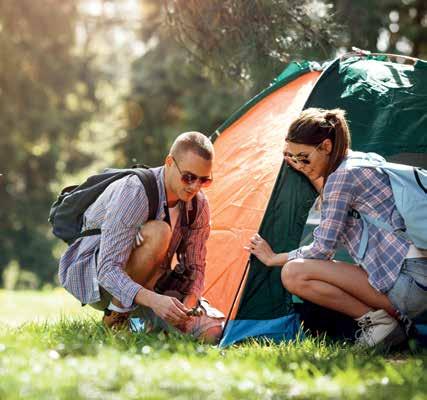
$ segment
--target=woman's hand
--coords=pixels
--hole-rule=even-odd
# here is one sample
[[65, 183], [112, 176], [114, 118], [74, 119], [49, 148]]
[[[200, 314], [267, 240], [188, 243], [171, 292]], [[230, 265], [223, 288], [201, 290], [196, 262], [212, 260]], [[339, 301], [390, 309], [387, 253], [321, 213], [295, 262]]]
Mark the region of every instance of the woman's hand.
[[318, 192], [320, 193], [321, 189], [323, 188], [324, 178], [313, 175], [313, 168], [312, 168], [309, 163], [308, 165], [301, 162], [295, 162], [292, 158], [285, 156], [286, 163], [295, 170], [302, 173], [303, 174], [308, 178], [317, 191]]
[[257, 233], [250, 239], [249, 245], [243, 247], [252, 254], [256, 256], [261, 262], [267, 266], [271, 266], [275, 265], [273, 261], [276, 254], [272, 250], [269, 244]]

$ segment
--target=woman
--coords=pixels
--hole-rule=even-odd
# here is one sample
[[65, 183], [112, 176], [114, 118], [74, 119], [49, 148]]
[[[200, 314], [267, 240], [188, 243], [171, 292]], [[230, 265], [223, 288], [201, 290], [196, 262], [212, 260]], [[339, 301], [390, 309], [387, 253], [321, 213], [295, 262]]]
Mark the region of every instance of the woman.
[[[427, 252], [418, 249], [407, 239], [400, 235], [383, 230], [373, 225], [369, 225], [369, 239], [367, 249], [362, 259], [356, 259], [363, 227], [362, 220], [349, 211], [354, 210], [386, 221], [397, 230], [406, 228], [403, 219], [397, 211], [388, 177], [374, 168], [350, 167], [343, 163], [352, 153], [350, 149], [350, 134], [343, 110], [338, 109], [330, 110], [311, 108], [306, 110], [291, 124], [286, 140], [284, 155], [287, 164], [304, 174], [320, 193], [321, 218], [319, 226], [315, 229], [313, 242], [288, 253], [274, 253], [268, 243], [257, 234], [252, 238], [246, 249], [256, 256], [267, 266], [283, 266], [281, 277], [282, 283], [288, 291], [314, 303], [341, 312], [354, 318], [361, 328], [356, 335], [356, 343], [365, 346], [374, 346], [380, 343], [389, 346], [405, 341], [411, 319], [427, 309]], [[344, 246], [358, 265], [332, 260], [338, 245]], [[398, 320], [406, 323], [399, 325]]]

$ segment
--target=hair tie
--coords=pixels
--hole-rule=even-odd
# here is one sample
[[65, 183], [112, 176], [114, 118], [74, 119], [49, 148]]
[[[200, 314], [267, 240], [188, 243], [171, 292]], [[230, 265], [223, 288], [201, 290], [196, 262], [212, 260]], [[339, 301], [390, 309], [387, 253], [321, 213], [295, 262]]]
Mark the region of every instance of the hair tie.
[[331, 127], [335, 128], [340, 122], [339, 118], [334, 114], [326, 114], [324, 118], [325, 118], [325, 122]]

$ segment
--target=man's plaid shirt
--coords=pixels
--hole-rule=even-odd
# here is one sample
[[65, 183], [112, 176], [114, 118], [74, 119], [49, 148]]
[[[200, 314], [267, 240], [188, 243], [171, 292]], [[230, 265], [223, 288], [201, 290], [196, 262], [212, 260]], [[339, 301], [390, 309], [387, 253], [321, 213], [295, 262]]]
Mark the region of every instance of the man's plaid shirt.
[[[128, 260], [135, 243], [136, 235], [140, 227], [148, 220], [148, 201], [145, 189], [137, 176], [130, 175], [111, 184], [101, 195], [86, 211], [84, 217], [84, 230], [101, 227], [101, 235], [80, 238], [71, 245], [60, 259], [59, 272], [59, 280], [64, 287], [84, 304], [100, 301], [99, 285], [116, 298], [126, 307], [133, 305], [134, 297], [142, 286], [135, 282], [123, 271]], [[210, 215], [208, 202], [204, 194], [200, 192], [197, 197], [198, 201], [197, 214], [194, 222], [189, 230], [185, 256], [187, 265], [191, 266], [197, 272], [190, 291], [200, 296], [203, 290], [206, 252], [206, 241], [210, 232]], [[156, 216], [156, 220], [164, 220], [165, 214], [166, 196], [164, 186], [164, 167], [152, 169], [156, 177], [159, 191], [159, 205]], [[165, 264], [168, 268], [184, 233], [179, 220], [173, 232]], [[181, 215], [186, 208], [191, 209], [191, 201], [186, 205], [180, 203]]]

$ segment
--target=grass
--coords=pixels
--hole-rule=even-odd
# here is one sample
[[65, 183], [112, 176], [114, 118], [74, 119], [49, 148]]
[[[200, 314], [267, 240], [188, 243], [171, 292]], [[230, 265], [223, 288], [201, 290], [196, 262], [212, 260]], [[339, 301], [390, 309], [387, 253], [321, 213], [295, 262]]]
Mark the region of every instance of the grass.
[[1, 306], [0, 313], [0, 324], [6, 324], [10, 326], [18, 326], [24, 323], [33, 322], [43, 322], [48, 320], [51, 322], [57, 321], [62, 317], [86, 317], [91, 316], [95, 317], [99, 312], [88, 306], [84, 307], [72, 296], [67, 293], [63, 288], [57, 288], [51, 291], [14, 291], [0, 290], [0, 302]]
[[[328, 343], [319, 338], [309, 338], [279, 345], [251, 342], [225, 349], [203, 345], [179, 335], [110, 333], [105, 331], [99, 322], [99, 314], [82, 308], [60, 289], [53, 292], [0, 292], [3, 307], [0, 314], [0, 399], [204, 399], [319, 399], [357, 399], [361, 398], [388, 399], [427, 399], [427, 351], [401, 353], [385, 356], [369, 351], [357, 350], [350, 345]], [[34, 321], [20, 325], [24, 318]]]

